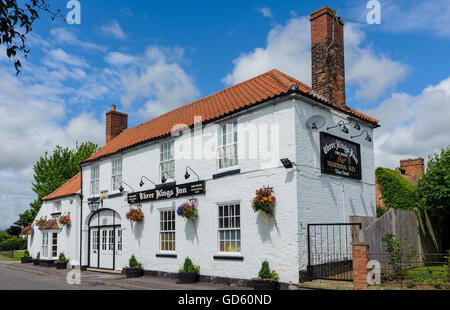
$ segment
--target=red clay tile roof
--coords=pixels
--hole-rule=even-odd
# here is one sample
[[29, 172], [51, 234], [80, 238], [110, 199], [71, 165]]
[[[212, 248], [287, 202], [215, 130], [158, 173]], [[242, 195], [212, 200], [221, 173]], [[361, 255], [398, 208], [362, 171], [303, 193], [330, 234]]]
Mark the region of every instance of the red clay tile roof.
[[43, 200], [49, 200], [61, 197], [72, 195], [77, 193], [81, 188], [81, 172], [80, 172], [75, 175], [75, 176], [49, 195], [43, 198]]
[[56, 219], [49, 219], [51, 220], [47, 220], [43, 225], [39, 227], [39, 230], [59, 229], [60, 228]]
[[[185, 105], [139, 125], [125, 130], [84, 162], [88, 162], [109, 155], [113, 154], [130, 147], [144, 142], [162, 137], [171, 133], [174, 125], [179, 124], [185, 124], [191, 127], [194, 123], [194, 116], [202, 116], [202, 121], [205, 122], [213, 120], [267, 100], [288, 93], [293, 85], [297, 85], [298, 91], [302, 94], [312, 98], [325, 104], [330, 105], [324, 98], [320, 97], [313, 93], [312, 88], [285, 74], [275, 69], [243, 82], [232, 86], [196, 101]], [[333, 106], [333, 108], [369, 122], [377, 126], [378, 120], [375, 119], [349, 108], [342, 110]]]

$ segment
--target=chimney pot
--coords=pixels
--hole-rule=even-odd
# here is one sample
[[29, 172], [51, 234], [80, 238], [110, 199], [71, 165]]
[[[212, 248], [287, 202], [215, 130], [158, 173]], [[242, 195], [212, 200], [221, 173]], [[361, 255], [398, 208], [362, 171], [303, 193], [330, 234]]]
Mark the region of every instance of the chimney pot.
[[116, 111], [116, 106], [114, 105], [111, 106], [111, 111]]

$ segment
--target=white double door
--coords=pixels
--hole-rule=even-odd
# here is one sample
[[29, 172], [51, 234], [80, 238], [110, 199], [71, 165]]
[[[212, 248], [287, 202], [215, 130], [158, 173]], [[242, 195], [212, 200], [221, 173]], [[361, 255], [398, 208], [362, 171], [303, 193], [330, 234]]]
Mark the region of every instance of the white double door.
[[122, 253], [122, 231], [120, 227], [102, 227], [98, 228], [91, 228], [91, 240], [90, 267], [104, 269], [115, 269], [120, 265]]

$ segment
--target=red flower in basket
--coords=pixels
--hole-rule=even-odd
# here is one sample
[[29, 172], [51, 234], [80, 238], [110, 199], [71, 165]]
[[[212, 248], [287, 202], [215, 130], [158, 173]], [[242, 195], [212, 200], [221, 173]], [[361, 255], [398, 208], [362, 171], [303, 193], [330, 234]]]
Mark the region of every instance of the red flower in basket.
[[71, 218], [68, 216], [62, 216], [59, 221], [61, 223], [59, 224], [66, 225], [71, 225]]

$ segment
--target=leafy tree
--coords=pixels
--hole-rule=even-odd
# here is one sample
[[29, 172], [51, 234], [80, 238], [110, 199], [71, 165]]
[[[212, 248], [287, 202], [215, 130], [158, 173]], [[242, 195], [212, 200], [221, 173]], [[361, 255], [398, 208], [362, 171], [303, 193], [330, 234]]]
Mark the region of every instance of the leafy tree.
[[21, 53], [24, 58], [27, 58], [29, 51], [26, 47], [26, 37], [32, 30], [33, 23], [39, 18], [39, 11], [43, 10], [47, 12], [52, 16], [52, 21], [56, 18], [64, 20], [64, 19], [60, 14], [60, 10], [57, 10], [56, 13], [50, 11], [48, 3], [44, 0], [26, 0], [22, 1], [14, 0], [0, 0], [0, 45], [5, 45], [7, 57], [14, 60], [14, 66], [18, 75], [20, 72], [21, 64], [18, 56], [18, 52]]
[[75, 149], [63, 148], [57, 145], [51, 156], [47, 151], [33, 167], [34, 173], [33, 191], [37, 194], [37, 199], [30, 204], [30, 209], [19, 215], [19, 220], [14, 224], [21, 228], [31, 225], [42, 205], [44, 197], [50, 194], [65, 183], [80, 171], [79, 163], [90, 157], [98, 149], [97, 145], [91, 142], [87, 142], [78, 146], [78, 143]]
[[450, 145], [446, 148], [441, 150], [441, 154], [430, 155], [426, 170], [422, 179], [418, 184], [419, 187], [418, 192], [422, 207], [428, 211], [433, 216], [441, 220], [449, 216], [450, 216]]
[[380, 188], [385, 205], [389, 208], [402, 209], [410, 209], [414, 208], [418, 206], [417, 190], [417, 186], [404, 179], [400, 174], [393, 170], [386, 168], [378, 167], [375, 172], [376, 178]]
[[418, 184], [418, 195], [420, 199], [420, 207], [426, 210], [437, 223], [442, 237], [442, 242], [443, 250], [450, 249], [450, 145], [445, 148], [441, 149], [440, 154], [430, 155], [426, 170], [422, 179]]

